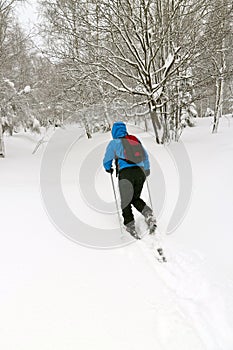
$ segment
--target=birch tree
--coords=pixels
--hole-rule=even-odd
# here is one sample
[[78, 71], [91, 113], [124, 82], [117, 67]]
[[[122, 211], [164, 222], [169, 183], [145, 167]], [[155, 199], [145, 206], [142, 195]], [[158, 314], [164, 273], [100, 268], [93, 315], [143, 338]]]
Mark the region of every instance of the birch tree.
[[229, 41], [229, 36], [232, 36], [232, 33], [230, 24], [230, 20], [233, 20], [232, 14], [233, 6], [228, 0], [217, 0], [218, 14], [218, 32], [215, 39], [216, 41], [215, 49], [215, 53], [212, 57], [213, 68], [216, 73], [215, 81], [216, 87], [215, 101], [214, 120], [212, 132], [215, 133], [218, 131], [219, 121], [222, 115], [224, 98], [224, 88], [228, 69], [227, 64], [227, 60], [226, 56], [232, 53], [232, 47], [228, 47], [227, 44]]
[[227, 0], [218, 0], [209, 4], [208, 11], [208, 16], [206, 19], [202, 40], [200, 40], [198, 49], [200, 53], [195, 63], [195, 72], [196, 88], [199, 92], [200, 100], [206, 99], [208, 102], [205, 108], [209, 107], [214, 110], [214, 115], [213, 132], [217, 132], [220, 118], [223, 112], [223, 109], [225, 97], [224, 97], [227, 87], [227, 85], [230, 86], [233, 66], [232, 61], [232, 40], [233, 36], [232, 25], [233, 20], [232, 15], [232, 2]]
[[[89, 1], [80, 1], [66, 0], [58, 1], [59, 0], [50, 1], [44, 0], [40, 2], [44, 18], [44, 23], [41, 27], [41, 33], [46, 44], [44, 52], [51, 61], [56, 65], [57, 69], [60, 73], [63, 90], [60, 91], [63, 99], [63, 103], [69, 105], [74, 115], [80, 116], [82, 114], [76, 112], [81, 110], [85, 111], [90, 106], [101, 101], [102, 96], [101, 91], [101, 87], [98, 80], [92, 77], [98, 75], [97, 69], [93, 72], [88, 64], [82, 65], [77, 62], [85, 56], [86, 60], [90, 53], [90, 48], [87, 44], [91, 35], [88, 24], [89, 8]], [[83, 115], [83, 125], [87, 132], [88, 137], [90, 137], [90, 131], [84, 112]], [[96, 10], [96, 18], [98, 18], [98, 10]]]
[[[3, 68], [5, 60], [7, 59], [5, 50], [6, 48], [6, 44], [8, 32], [8, 29], [10, 25], [10, 21], [13, 7], [16, 2], [16, 0], [0, 0], [0, 85], [4, 84], [3, 79]], [[5, 154], [3, 136], [3, 132], [1, 122], [1, 117], [0, 119], [0, 154], [3, 158]], [[2, 104], [2, 101], [0, 101], [0, 104]]]
[[[194, 1], [182, 0], [176, 1], [166, 0], [162, 1], [144, 0], [125, 1], [121, 0], [111, 1], [101, 1], [100, 9], [101, 9], [102, 39], [97, 51], [102, 51], [101, 62], [97, 57], [92, 57], [92, 64], [101, 68], [104, 83], [120, 93], [138, 96], [139, 103], [147, 106], [149, 111], [154, 128], [157, 142], [169, 140], [171, 128], [177, 135], [181, 125], [181, 113], [184, 102], [181, 94], [186, 92], [181, 84], [182, 80], [186, 80], [185, 72], [194, 64], [196, 58], [200, 53], [198, 49], [209, 14], [209, 5], [207, 1]], [[93, 47], [93, 56], [95, 51], [95, 44], [90, 41], [89, 45]], [[93, 32], [94, 27], [92, 22]]]
[[[196, 67], [200, 58], [207, 49], [205, 38], [211, 18], [215, 12], [215, 26], [220, 24], [221, 20], [217, 21], [219, 6], [218, 2], [227, 0], [219, 0], [213, 4], [206, 0], [84, 0], [79, 2], [72, 0], [55, 0], [51, 1], [40, 1], [44, 9], [46, 20], [48, 51], [55, 59], [63, 61], [66, 65], [66, 71], [74, 81], [74, 85], [80, 87], [75, 91], [78, 95], [78, 104], [84, 106], [91, 105], [100, 100], [107, 111], [107, 105], [115, 97], [128, 101], [133, 109], [138, 106], [144, 106], [144, 111], [141, 115], [150, 115], [156, 138], [157, 143], [169, 142], [171, 138], [178, 140], [183, 129], [182, 119], [184, 110], [190, 110], [195, 98], [194, 80], [201, 80], [201, 71], [199, 77], [188, 76], [186, 72], [197, 72]], [[221, 54], [224, 60], [224, 48]], [[221, 83], [219, 87], [221, 92]]]

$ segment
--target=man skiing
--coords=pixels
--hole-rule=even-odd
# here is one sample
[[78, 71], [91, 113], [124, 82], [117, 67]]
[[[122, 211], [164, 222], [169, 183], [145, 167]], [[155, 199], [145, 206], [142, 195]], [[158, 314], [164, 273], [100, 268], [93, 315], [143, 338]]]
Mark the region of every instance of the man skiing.
[[112, 134], [113, 140], [110, 141], [106, 149], [105, 155], [103, 160], [103, 164], [106, 171], [112, 175], [113, 172], [112, 163], [114, 159], [116, 163], [116, 170], [118, 175], [122, 214], [126, 230], [136, 239], [140, 239], [140, 236], [136, 233], [134, 216], [132, 210], [132, 205], [143, 215], [151, 233], [155, 232], [156, 226], [156, 220], [154, 219], [152, 210], [140, 197], [146, 177], [150, 175], [150, 165], [147, 151], [145, 149], [141, 144], [141, 142], [134, 136], [128, 134], [126, 126], [123, 122], [114, 122], [112, 129]]

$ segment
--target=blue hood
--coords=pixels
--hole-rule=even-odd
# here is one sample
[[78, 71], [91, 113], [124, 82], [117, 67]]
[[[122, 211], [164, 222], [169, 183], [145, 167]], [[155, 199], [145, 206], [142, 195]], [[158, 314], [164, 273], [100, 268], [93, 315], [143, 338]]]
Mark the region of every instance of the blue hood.
[[127, 135], [127, 131], [126, 126], [123, 122], [116, 122], [113, 124], [112, 131], [112, 135], [113, 139], [115, 139], [123, 137]]

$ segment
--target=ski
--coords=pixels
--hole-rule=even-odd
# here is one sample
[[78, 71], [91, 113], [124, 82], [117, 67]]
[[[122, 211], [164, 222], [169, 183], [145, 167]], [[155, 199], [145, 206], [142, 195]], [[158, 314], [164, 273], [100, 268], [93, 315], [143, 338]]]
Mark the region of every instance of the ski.
[[[167, 259], [163, 249], [161, 245], [161, 242], [159, 242], [157, 237], [152, 237], [153, 240], [149, 247], [152, 251], [153, 255], [158, 262], [163, 263], [167, 262]], [[156, 235], [155, 233], [152, 235]], [[150, 235], [149, 233], [148, 235]]]
[[[151, 248], [155, 257], [158, 262], [163, 263], [167, 262], [167, 259], [163, 249], [161, 245], [161, 239], [158, 238], [159, 233], [156, 233], [154, 230], [152, 234], [150, 230], [148, 230], [149, 232], [148, 231], [145, 235], [139, 236], [138, 234], [135, 236], [131, 235], [137, 240], [140, 240], [146, 244], [148, 246], [150, 246], [150, 250]], [[144, 238], [145, 236], [146, 236], [148, 241], [148, 237], [151, 242], [146, 242]]]
[[162, 248], [161, 247], [156, 249], [158, 254], [158, 256], [156, 253], [156, 258], [160, 263], [167, 262], [167, 259], [165, 255], [164, 256], [164, 252]]
[[161, 237], [159, 240], [159, 234], [157, 231], [157, 224], [152, 221], [149, 225], [148, 229], [148, 233], [152, 238], [153, 236], [153, 245], [154, 249], [156, 252], [156, 259], [160, 262], [167, 262], [167, 260], [162, 247], [161, 246]]
[[161, 242], [161, 238], [159, 237], [159, 233], [155, 232], [154, 231], [151, 235], [150, 230], [149, 233], [147, 235], [150, 240], [150, 248], [152, 249], [153, 253], [153, 254], [158, 262], [162, 263], [167, 262], [167, 259], [162, 246]]
[[141, 240], [143, 238], [136, 232], [132, 233], [129, 234], [133, 237], [133, 238], [137, 240]]
[[167, 262], [167, 259], [161, 244], [161, 237], [160, 239], [161, 234], [157, 231], [157, 226], [152, 226], [154, 227], [148, 227], [148, 228], [144, 234], [139, 234], [136, 229], [129, 231], [122, 227], [122, 232], [124, 231], [128, 235], [132, 236], [135, 240], [144, 243], [153, 253], [153, 255], [158, 262], [163, 263]]

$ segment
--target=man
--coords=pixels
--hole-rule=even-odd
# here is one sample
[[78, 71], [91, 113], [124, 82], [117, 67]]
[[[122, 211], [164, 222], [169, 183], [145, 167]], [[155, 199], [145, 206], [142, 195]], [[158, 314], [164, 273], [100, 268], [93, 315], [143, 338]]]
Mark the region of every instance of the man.
[[[152, 210], [140, 197], [146, 177], [150, 175], [150, 165], [147, 152], [138, 139], [133, 136], [128, 135], [126, 125], [122, 122], [117, 122], [113, 124], [112, 133], [113, 140], [111, 140], [107, 147], [103, 162], [104, 167], [107, 172], [111, 174], [113, 173], [112, 163], [115, 158], [117, 166], [117, 172], [119, 180], [119, 188], [121, 200], [121, 208], [125, 227], [128, 232], [137, 239], [140, 239], [135, 229], [135, 222], [132, 210], [132, 204], [144, 216], [150, 230], [150, 234], [154, 232], [156, 228], [156, 220], [154, 219]], [[131, 145], [135, 146], [135, 156], [131, 162], [127, 157], [127, 152], [132, 153], [132, 149]]]

